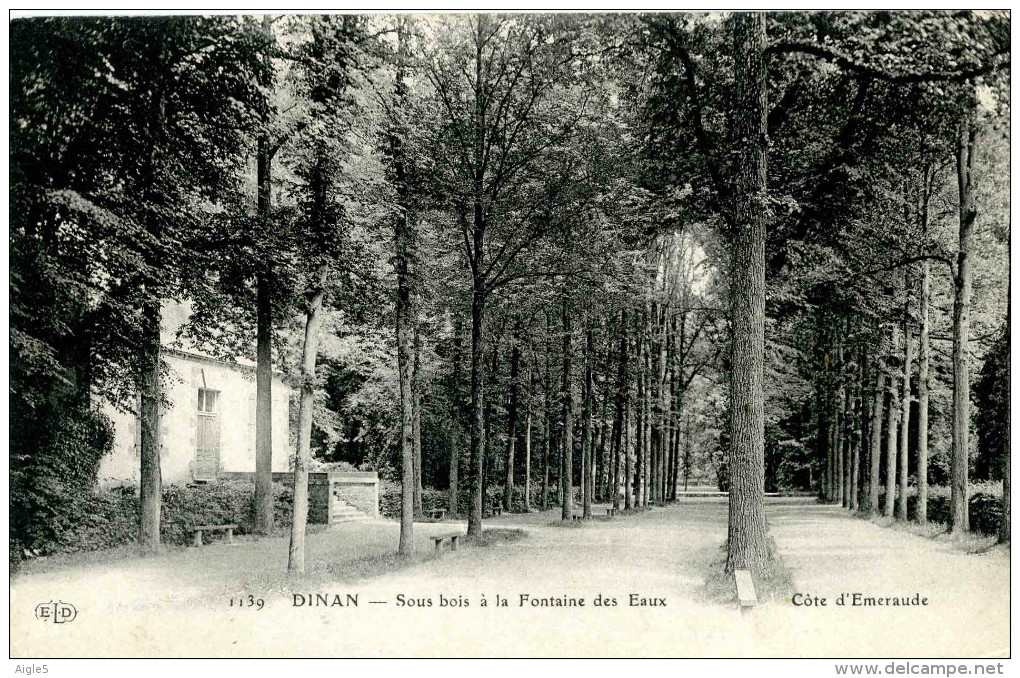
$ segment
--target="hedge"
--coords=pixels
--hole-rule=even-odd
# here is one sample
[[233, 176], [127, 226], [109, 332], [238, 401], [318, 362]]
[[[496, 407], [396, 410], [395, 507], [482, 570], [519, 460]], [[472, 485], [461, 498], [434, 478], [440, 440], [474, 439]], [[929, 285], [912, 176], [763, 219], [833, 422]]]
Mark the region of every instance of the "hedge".
[[[1003, 503], [1001, 497], [983, 492], [976, 492], [971, 495], [969, 502], [969, 519], [971, 531], [988, 535], [996, 535], [1003, 520]], [[927, 518], [929, 522], [949, 525], [951, 521], [951, 498], [940, 493], [928, 496], [928, 503]], [[907, 495], [907, 512], [908, 520], [916, 520], [918, 499], [916, 495]], [[885, 494], [879, 496], [879, 510], [884, 512]]]
[[[12, 563], [23, 555], [22, 549], [29, 549], [40, 555], [89, 551], [112, 548], [136, 542], [138, 526], [139, 499], [133, 487], [84, 493], [65, 501], [61, 511], [51, 518], [52, 538], [30, 544], [10, 543]], [[221, 481], [215, 483], [187, 485], [168, 485], [163, 488], [160, 532], [162, 543], [172, 545], [186, 545], [192, 543], [193, 533], [189, 530], [193, 525], [237, 523], [236, 534], [252, 533], [254, 525], [254, 499], [253, 484], [249, 481]], [[290, 487], [281, 483], [274, 483], [276, 525], [281, 528], [290, 525], [292, 515], [293, 493]]]

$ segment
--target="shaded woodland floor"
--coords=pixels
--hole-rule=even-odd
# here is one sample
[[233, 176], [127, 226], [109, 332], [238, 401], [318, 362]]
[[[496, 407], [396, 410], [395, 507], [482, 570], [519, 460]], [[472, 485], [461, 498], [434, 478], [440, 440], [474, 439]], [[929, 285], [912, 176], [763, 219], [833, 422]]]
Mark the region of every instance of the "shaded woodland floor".
[[[286, 538], [174, 550], [156, 557], [130, 557], [31, 564], [11, 582], [11, 656], [901, 656], [991, 656], [1009, 654], [1009, 550], [967, 554], [945, 541], [928, 539], [847, 516], [842, 510], [797, 498], [769, 499], [770, 528], [799, 593], [827, 597], [827, 607], [796, 607], [787, 599], [769, 602], [745, 616], [708, 598], [705, 583], [723, 556], [727, 510], [725, 498], [689, 498], [667, 508], [582, 523], [560, 524], [558, 510], [487, 519], [486, 528], [517, 528], [527, 537], [435, 556], [428, 535], [464, 528], [462, 523], [416, 524], [417, 558], [402, 563], [389, 554], [396, 543], [397, 525], [387, 521], [350, 524], [308, 535], [309, 576], [295, 583], [285, 579]], [[875, 596], [901, 596], [917, 592], [930, 599], [927, 608], [840, 608], [833, 603], [841, 591]], [[51, 600], [72, 601], [80, 614], [72, 624], [56, 625], [33, 618], [35, 604]], [[294, 607], [293, 593], [358, 594], [359, 607]], [[263, 610], [230, 607], [230, 598], [248, 592], [266, 600]], [[665, 600], [665, 606], [631, 606], [632, 593], [638, 603]], [[399, 597], [433, 604], [425, 607], [398, 604]], [[570, 599], [585, 599], [584, 607], [555, 606]], [[616, 606], [593, 605], [598, 596], [616, 600]], [[454, 599], [469, 605], [441, 605]]]

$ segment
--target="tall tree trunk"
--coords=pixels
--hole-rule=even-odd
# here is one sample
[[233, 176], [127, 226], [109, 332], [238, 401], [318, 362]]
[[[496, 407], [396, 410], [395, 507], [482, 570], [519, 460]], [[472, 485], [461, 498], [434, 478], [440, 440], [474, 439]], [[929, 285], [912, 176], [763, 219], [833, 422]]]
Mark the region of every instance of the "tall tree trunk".
[[930, 264], [926, 260], [922, 265], [922, 278], [920, 304], [920, 326], [918, 376], [918, 451], [917, 482], [918, 490], [917, 521], [922, 525], [927, 523], [927, 508], [928, 494], [927, 471], [928, 467], [929, 369], [930, 351], [929, 344]]
[[645, 385], [645, 396], [641, 402], [641, 429], [639, 433], [642, 439], [642, 475], [641, 479], [642, 489], [642, 506], [648, 506], [652, 498], [652, 338], [649, 326], [652, 316], [650, 308], [646, 305], [646, 310], [642, 317], [642, 340], [645, 346], [644, 359], [644, 368], [642, 372], [642, 380]]
[[607, 457], [607, 448], [606, 443], [608, 438], [606, 421], [609, 397], [610, 381], [607, 377], [604, 381], [604, 386], [600, 406], [599, 424], [598, 465], [598, 486], [597, 493], [599, 501], [605, 501], [609, 495], [609, 485], [611, 476], [610, 463]]
[[511, 351], [507, 433], [506, 475], [504, 490], [504, 508], [509, 512], [512, 508], [512, 499], [514, 487], [514, 470], [517, 432], [519, 363], [521, 358], [520, 343], [520, 323], [515, 324]]
[[860, 350], [861, 360], [861, 369], [859, 383], [859, 405], [857, 422], [859, 439], [858, 452], [856, 456], [856, 463], [855, 502], [854, 509], [858, 511], [867, 511], [868, 478], [871, 422], [871, 401], [868, 396], [871, 378], [870, 352], [863, 346]]
[[[928, 485], [929, 383], [930, 357], [930, 261], [924, 260], [921, 265], [922, 272], [919, 309], [918, 402], [918, 451], [917, 474], [918, 498], [916, 520], [923, 525], [927, 523]], [[934, 170], [927, 166], [921, 174], [919, 212], [923, 237], [927, 237], [929, 220], [929, 192]]]
[[307, 522], [309, 496], [308, 481], [308, 468], [311, 460], [310, 447], [314, 405], [314, 386], [322, 303], [325, 290], [327, 270], [323, 265], [319, 270], [317, 284], [312, 290], [308, 303], [302, 354], [299, 419], [297, 449], [295, 458], [292, 520], [288, 560], [288, 574], [300, 576], [305, 573], [305, 533]]
[[646, 398], [645, 381], [646, 372], [644, 368], [645, 353], [644, 348], [644, 314], [635, 317], [636, 332], [635, 336], [637, 369], [635, 374], [637, 396], [635, 422], [636, 426], [635, 437], [635, 450], [636, 480], [634, 505], [643, 507], [646, 503], [646, 490], [647, 484], [646, 477], [647, 469], [644, 463], [645, 449], [643, 432], [645, 427], [644, 404]]
[[686, 417], [685, 435], [684, 458], [683, 476], [684, 480], [684, 492], [687, 492], [688, 488], [689, 473], [692, 467], [692, 453], [690, 437], [691, 429], [690, 414], [689, 411]]
[[160, 458], [161, 440], [162, 377], [161, 373], [160, 334], [161, 312], [158, 299], [147, 304], [143, 310], [147, 326], [145, 350], [145, 367], [140, 382], [140, 431], [141, 435], [140, 456], [140, 498], [139, 543], [143, 551], [156, 552], [160, 546], [160, 534], [162, 486]]
[[543, 384], [544, 392], [544, 406], [543, 410], [544, 422], [543, 474], [541, 508], [544, 510], [549, 508], [550, 463], [551, 459], [552, 433], [552, 420], [551, 411], [552, 405], [551, 354], [550, 342], [548, 338], [551, 334], [551, 325], [547, 317], [547, 338], [545, 344], [545, 372]]
[[[472, 421], [469, 466], [469, 480], [472, 496], [469, 512], [467, 535], [480, 536], [482, 532], [484, 482], [483, 469], [487, 441], [485, 437], [484, 359], [485, 339], [484, 314], [486, 299], [486, 262], [485, 241], [487, 196], [485, 191], [483, 158], [485, 153], [486, 110], [482, 100], [483, 44], [481, 39], [476, 39], [474, 61], [474, 90], [471, 133], [473, 163], [472, 190], [472, 214], [470, 232], [470, 247], [472, 278], [472, 361], [471, 394]], [[479, 35], [488, 19], [482, 14], [479, 19], [478, 29]]]
[[[1010, 495], [1011, 487], [1010, 433], [1011, 415], [1010, 411], [1011, 397], [1009, 383], [1005, 389], [1006, 398], [1005, 407], [1006, 419], [1003, 440], [1003, 470], [1002, 474], [1003, 492], [1003, 516], [998, 535], [999, 542], [1011, 541], [1011, 499]], [[1011, 281], [1007, 287], [1007, 312], [1005, 332], [1005, 345], [1010, 348], [1010, 314], [1011, 304], [1010, 299]], [[1011, 357], [1009, 348], [1006, 352], [1006, 368], [1005, 373], [1008, 377], [1011, 373]]]
[[572, 372], [572, 332], [569, 294], [564, 290], [562, 302], [563, 346], [563, 373], [562, 377], [563, 411], [563, 474], [561, 478], [564, 495], [562, 505], [562, 519], [568, 521], [572, 519], [573, 513], [573, 462], [572, 457], [573, 449]]
[[820, 431], [820, 435], [824, 437], [826, 490], [825, 495], [826, 501], [831, 502], [835, 499], [835, 484], [836, 480], [835, 467], [835, 421], [832, 415], [834, 406], [833, 384], [834, 358], [833, 345], [831, 337], [831, 323], [824, 315], [821, 321], [825, 329], [824, 334], [820, 340], [822, 344], [824, 372], [821, 378], [821, 387], [824, 393], [821, 401], [824, 408], [824, 416], [820, 418], [825, 427]]
[[463, 406], [461, 398], [461, 366], [463, 345], [462, 338], [462, 325], [461, 316], [458, 312], [455, 317], [454, 338], [454, 353], [453, 376], [454, 411], [456, 419], [453, 426], [454, 433], [451, 437], [449, 468], [448, 511], [451, 516], [457, 516], [459, 512], [459, 467], [461, 455], [461, 424], [463, 420]]
[[826, 499], [827, 502], [832, 503], [835, 498], [835, 455], [836, 425], [832, 418], [833, 406], [834, 399], [830, 396], [827, 400], [827, 428], [825, 432], [826, 438], [827, 457], [826, 462], [826, 474], [828, 481], [828, 486], [829, 490]]
[[[272, 476], [272, 329], [273, 302], [271, 286], [273, 277], [271, 265], [266, 261], [256, 274], [256, 386], [254, 528], [257, 533], [270, 534], [274, 527], [274, 498]], [[264, 132], [257, 139], [257, 207], [260, 231], [265, 235], [271, 232], [272, 153], [270, 140]], [[269, 41], [274, 42], [271, 25], [271, 18], [268, 14], [263, 17], [263, 32]], [[267, 53], [265, 67], [271, 68], [270, 58]]]
[[884, 335], [875, 368], [876, 384], [871, 409], [872, 423], [869, 460], [870, 464], [868, 497], [867, 498], [867, 512], [869, 516], [874, 515], [878, 510], [878, 501], [880, 480], [881, 436], [885, 394], [885, 381], [884, 356], [886, 349], [886, 340]]
[[816, 418], [816, 441], [815, 453], [821, 467], [819, 482], [819, 496], [822, 501], [829, 501], [831, 490], [829, 482], [831, 465], [829, 459], [828, 430], [828, 399], [829, 391], [826, 380], [830, 362], [826, 340], [824, 312], [818, 311], [815, 318], [817, 330], [815, 348], [815, 355], [818, 363], [813, 373], [814, 389], [814, 410]]
[[[401, 510], [398, 554], [407, 555], [413, 553], [413, 520], [415, 513], [415, 473], [414, 426], [415, 412], [413, 374], [415, 368], [414, 323], [413, 286], [411, 278], [413, 259], [412, 229], [409, 221], [407, 184], [402, 132], [400, 127], [394, 123], [389, 136], [389, 142], [397, 194], [403, 208], [396, 211], [394, 227], [395, 247], [395, 270], [397, 282], [396, 317], [396, 329], [398, 372], [400, 395], [400, 436]], [[398, 99], [405, 97], [406, 87], [402, 62], [397, 71], [395, 87]], [[403, 25], [398, 32], [398, 48], [402, 49], [404, 42]]]
[[620, 508], [620, 483], [619, 472], [621, 460], [621, 454], [626, 456], [626, 450], [622, 449], [624, 418], [624, 406], [627, 396], [627, 371], [626, 367], [628, 358], [627, 321], [627, 311], [625, 307], [621, 312], [620, 326], [619, 351], [618, 356], [615, 401], [615, 411], [612, 448], [613, 459], [611, 491], [614, 508]]
[[[625, 498], [630, 500], [629, 508], [634, 506], [633, 458], [631, 452], [631, 411], [629, 396], [624, 398], [623, 419], [623, 442], [621, 450], [623, 457], [623, 472], [622, 487]], [[628, 507], [626, 503], [624, 507]]]
[[845, 370], [843, 350], [841, 344], [837, 350], [838, 360], [838, 372], [835, 405], [835, 409], [833, 415], [835, 424], [834, 443], [834, 476], [835, 494], [833, 498], [835, 502], [842, 502], [844, 495], [844, 465], [843, 444], [845, 433]]
[[960, 126], [957, 148], [957, 163], [959, 210], [959, 246], [955, 280], [955, 290], [953, 310], [953, 396], [951, 486], [951, 533], [958, 534], [969, 531], [969, 494], [968, 479], [969, 463], [970, 389], [969, 366], [969, 333], [972, 279], [971, 241], [977, 210], [973, 173], [973, 160], [976, 132], [973, 119], [974, 112], [969, 110]]
[[586, 324], [586, 340], [584, 354], [584, 396], [582, 410], [583, 419], [582, 426], [582, 492], [583, 518], [588, 519], [592, 518], [592, 502], [593, 496], [592, 477], [592, 432], [591, 428], [592, 412], [592, 378], [593, 338], [589, 320]]
[[413, 358], [412, 352], [410, 308], [410, 284], [407, 274], [407, 242], [409, 235], [406, 219], [402, 214], [397, 216], [396, 233], [396, 250], [397, 302], [396, 306], [398, 374], [400, 393], [401, 510], [398, 552], [404, 556], [413, 552], [414, 483], [414, 460], [413, 437], [414, 420], [412, 380]]
[[818, 435], [819, 457], [823, 465], [823, 472], [821, 476], [821, 496], [824, 501], [828, 502], [832, 500], [833, 492], [832, 474], [833, 452], [831, 443], [832, 431], [830, 412], [831, 404], [831, 396], [823, 380], [818, 389], [816, 400], [818, 411]]
[[[162, 299], [159, 293], [160, 286], [157, 281], [143, 277], [141, 282], [150, 296], [141, 307], [144, 332], [141, 349], [142, 371], [137, 380], [140, 402], [140, 488], [139, 541], [142, 551], [155, 552], [159, 550], [161, 541], [160, 531], [162, 502], [161, 452], [162, 405], [161, 310]], [[142, 169], [143, 174], [141, 184], [143, 202], [152, 209], [161, 201], [157, 188], [157, 173], [165, 130], [166, 104], [161, 88], [157, 85], [151, 115], [147, 164]], [[156, 218], [147, 218], [146, 229], [150, 237], [158, 243], [164, 236], [160, 220]], [[147, 253], [144, 257], [146, 263], [158, 270], [164, 263]]]
[[[537, 365], [533, 362], [529, 372], [529, 388], [526, 402], [525, 445], [525, 477], [524, 500], [524, 512], [528, 513], [532, 510], [531, 499], [532, 437], [533, 401], [535, 388]], [[534, 357], [533, 344], [530, 351]]]
[[422, 457], [421, 428], [422, 389], [421, 380], [421, 356], [420, 321], [415, 317], [414, 330], [414, 359], [413, 374], [411, 379], [413, 415], [412, 424], [412, 437], [414, 485], [413, 490], [414, 516], [419, 519], [423, 516]]
[[910, 424], [911, 380], [912, 348], [913, 344], [909, 319], [909, 284], [908, 282], [907, 303], [904, 308], [903, 325], [905, 344], [902, 378], [902, 389], [899, 454], [899, 484], [900, 492], [897, 509], [898, 519], [906, 522], [908, 517], [907, 506], [907, 494], [909, 463], [909, 430]]
[[852, 370], [845, 374], [845, 380], [843, 386], [844, 399], [843, 424], [843, 437], [841, 450], [842, 458], [841, 470], [842, 484], [842, 490], [841, 503], [844, 508], [850, 508], [850, 496], [852, 492], [852, 486], [850, 474], [850, 468], [852, 452], [852, 442], [855, 428], [853, 424], [853, 374]]
[[482, 466], [485, 447], [484, 410], [484, 299], [480, 281], [477, 281], [475, 290], [472, 297], [472, 340], [471, 409], [472, 413], [471, 432], [471, 444], [469, 457], [468, 480], [471, 490], [471, 500], [468, 519], [468, 535], [480, 536], [482, 531], [482, 501], [483, 489]]
[[733, 199], [733, 222], [731, 265], [732, 368], [731, 395], [732, 436], [729, 467], [730, 477], [728, 534], [726, 572], [747, 568], [760, 579], [769, 568], [764, 488], [764, 395], [763, 390], [765, 303], [765, 261], [766, 215], [762, 207], [767, 199], [767, 168], [766, 151], [767, 135], [766, 18], [764, 13], [738, 13], [734, 18], [736, 114], [734, 124], [738, 168]]
[[849, 506], [850, 510], [856, 512], [859, 508], [858, 502], [859, 496], [858, 492], [860, 471], [861, 429], [861, 422], [862, 384], [864, 377], [864, 370], [859, 366], [853, 385], [852, 426], [852, 433], [850, 451], [850, 461]]
[[[889, 400], [888, 421], [886, 447], [886, 472], [884, 516], [888, 518], [893, 517], [896, 495], [897, 441], [897, 436], [900, 413], [898, 383], [896, 373], [891, 370], [888, 385]], [[890, 356], [897, 356], [899, 351], [898, 328], [894, 323], [891, 329]]]
[[677, 501], [678, 484], [680, 465], [680, 453], [681, 449], [680, 440], [680, 421], [682, 410], [678, 408], [674, 413], [672, 427], [674, 432], [672, 436], [673, 441], [672, 446], [671, 463], [669, 471], [670, 475], [670, 485], [669, 501]]
[[673, 428], [672, 395], [675, 372], [673, 365], [675, 333], [675, 316], [670, 316], [668, 306], [663, 322], [664, 337], [662, 354], [663, 362], [662, 369], [661, 410], [662, 451], [660, 455], [660, 494], [661, 502], [665, 503], [668, 498], [669, 478], [669, 472], [671, 465], [671, 455], [673, 447]]
[[663, 368], [662, 351], [664, 350], [661, 333], [658, 327], [658, 305], [653, 303], [651, 316], [652, 320], [655, 352], [649, 356], [652, 363], [652, 368], [648, 376], [651, 386], [649, 394], [649, 408], [648, 424], [650, 431], [650, 495], [653, 505], [661, 501], [660, 488], [660, 470], [659, 457], [661, 453], [661, 426], [662, 398], [661, 393], [663, 385], [661, 375]]
[[609, 455], [612, 459], [609, 469], [609, 482], [610, 500], [613, 504], [614, 509], [620, 509], [620, 464], [622, 460], [621, 454], [626, 454], [622, 447], [625, 434], [622, 408], [616, 410], [613, 417], [613, 428], [612, 435], [613, 439], [610, 445], [611, 450]]
[[493, 342], [491, 366], [489, 372], [489, 376], [493, 384], [493, 392], [485, 402], [484, 411], [483, 435], [484, 439], [481, 474], [482, 478], [482, 497], [483, 513], [486, 508], [491, 509], [494, 502], [488, 496], [489, 489], [493, 484], [492, 476], [494, 472], [494, 465], [495, 455], [493, 450], [495, 438], [492, 434], [493, 404], [495, 397], [495, 386], [497, 382], [498, 368], [498, 339]]

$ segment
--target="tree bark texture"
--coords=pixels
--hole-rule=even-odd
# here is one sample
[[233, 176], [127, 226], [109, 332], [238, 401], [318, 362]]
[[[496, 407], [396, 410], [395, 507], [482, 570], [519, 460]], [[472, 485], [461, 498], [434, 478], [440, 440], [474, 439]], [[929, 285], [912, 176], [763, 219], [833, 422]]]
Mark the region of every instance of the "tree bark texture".
[[911, 367], [913, 359], [912, 348], [913, 344], [909, 319], [909, 300], [904, 309], [903, 326], [905, 345], [902, 378], [902, 389], [899, 452], [899, 492], [897, 511], [897, 516], [900, 521], [907, 521], [907, 494], [909, 463], [909, 437], [911, 390]]
[[922, 525], [927, 523], [928, 484], [927, 479], [928, 462], [929, 394], [929, 372], [930, 350], [929, 345], [930, 263], [926, 260], [922, 265], [922, 276], [919, 313], [920, 317], [920, 325], [918, 375], [918, 451], [917, 474], [918, 499], [916, 520]]
[[864, 373], [859, 364], [855, 376], [853, 387], [852, 426], [852, 434], [850, 446], [850, 459], [849, 506], [850, 510], [855, 512], [859, 509], [858, 500], [859, 496], [860, 462], [860, 454], [862, 437], [861, 432], [862, 382]]
[[294, 484], [292, 523], [288, 556], [288, 575], [301, 576], [305, 571], [305, 533], [307, 522], [309, 496], [308, 471], [311, 459], [310, 446], [314, 406], [314, 387], [322, 304], [326, 282], [327, 270], [323, 265], [318, 274], [317, 285], [312, 289], [308, 304], [302, 354], [298, 437], [293, 478]]
[[620, 484], [619, 471], [621, 459], [621, 455], [626, 455], [626, 450], [622, 449], [624, 418], [624, 406], [627, 395], [627, 373], [626, 366], [628, 357], [627, 324], [627, 309], [621, 311], [619, 346], [615, 394], [614, 398], [615, 410], [612, 447], [613, 461], [611, 491], [614, 508], [620, 508]]
[[590, 325], [586, 329], [586, 340], [584, 354], [584, 397], [582, 407], [582, 504], [583, 518], [589, 520], [592, 516], [592, 501], [593, 497], [592, 478], [592, 432], [591, 428], [592, 410], [592, 377], [593, 337]]
[[162, 384], [160, 346], [160, 332], [161, 312], [158, 302], [151, 302], [144, 310], [147, 326], [145, 352], [145, 368], [140, 380], [140, 430], [141, 434], [139, 543], [143, 551], [150, 552], [158, 551], [161, 543], [160, 532], [162, 493], [161, 464], [160, 460], [161, 442], [160, 438], [162, 398]]
[[573, 442], [572, 375], [572, 333], [570, 303], [569, 295], [564, 291], [562, 303], [563, 347], [563, 374], [562, 385], [563, 407], [563, 474], [561, 478], [564, 496], [563, 497], [561, 516], [563, 520], [571, 520], [573, 516]]
[[957, 167], [959, 210], [959, 239], [953, 311], [953, 399], [951, 481], [951, 532], [957, 534], [969, 531], [969, 436], [970, 414], [969, 336], [972, 278], [972, 234], [977, 215], [977, 208], [973, 175], [973, 160], [976, 132], [972, 118], [974, 113], [969, 111], [960, 127], [957, 149]]
[[422, 390], [421, 367], [421, 346], [420, 329], [418, 319], [415, 317], [414, 332], [414, 356], [413, 373], [411, 379], [413, 416], [412, 423], [412, 440], [414, 481], [413, 490], [413, 502], [414, 516], [420, 519], [423, 515], [422, 447], [421, 434]]
[[[544, 423], [543, 470], [541, 505], [542, 510], [549, 508], [550, 466], [551, 458], [552, 434], [552, 419], [551, 412], [552, 406], [551, 353], [550, 343], [547, 338], [545, 347], [545, 368], [543, 385], [544, 391], [544, 405], [543, 409]], [[547, 326], [547, 337], [551, 332], [551, 327]]]
[[[271, 287], [272, 271], [267, 261], [256, 274], [256, 386], [254, 528], [258, 534], [271, 534], [274, 526], [274, 498], [272, 478], [272, 330], [273, 301]], [[272, 160], [269, 137], [262, 133], [257, 140], [257, 206], [259, 227], [267, 235], [271, 228]], [[263, 19], [263, 33], [272, 41], [271, 17], [267, 15]], [[267, 55], [266, 66], [271, 66]]]
[[[898, 382], [895, 372], [890, 372], [888, 385], [889, 401], [886, 447], [886, 469], [885, 500], [883, 513], [885, 517], [889, 518], [893, 517], [896, 494], [897, 437], [900, 413]], [[891, 330], [890, 355], [896, 356], [899, 351], [898, 328], [894, 323]]]
[[482, 530], [482, 501], [483, 489], [482, 466], [485, 447], [484, 412], [484, 308], [483, 293], [476, 288], [472, 300], [472, 363], [471, 386], [471, 444], [469, 456], [468, 480], [471, 491], [471, 500], [468, 519], [468, 535], [480, 535]]
[[872, 397], [871, 406], [871, 452], [868, 458], [872, 468], [868, 474], [868, 493], [867, 512], [869, 516], [878, 512], [878, 486], [881, 470], [882, 446], [882, 416], [885, 403], [885, 370], [882, 362], [886, 351], [884, 335], [878, 354], [878, 361], [875, 367], [875, 392]]
[[518, 383], [521, 354], [519, 342], [520, 338], [515, 326], [515, 332], [512, 338], [513, 345], [511, 351], [508, 410], [506, 468], [506, 475], [504, 489], [504, 509], [509, 512], [512, 507], [512, 499], [514, 488], [514, 469], [516, 448], [518, 407]]
[[461, 444], [462, 438], [461, 424], [463, 420], [463, 409], [461, 397], [461, 370], [463, 345], [462, 338], [462, 325], [461, 316], [458, 312], [455, 319], [454, 338], [453, 384], [455, 421], [451, 438], [449, 466], [448, 511], [451, 517], [459, 515], [459, 468], [461, 456]]
[[398, 373], [400, 396], [400, 455], [401, 499], [400, 532], [398, 542], [398, 554], [407, 555], [413, 552], [414, 489], [415, 485], [414, 452], [414, 394], [412, 385], [414, 364], [412, 326], [411, 282], [409, 277], [410, 261], [409, 251], [411, 235], [406, 213], [400, 211], [395, 218], [395, 247], [396, 251], [395, 268], [397, 283], [396, 316], [396, 330]]
[[767, 85], [765, 55], [766, 37], [766, 18], [764, 13], [738, 13], [734, 18], [736, 115], [734, 120], [738, 169], [733, 208], [734, 232], [731, 241], [732, 334], [731, 429], [729, 515], [726, 572], [748, 568], [753, 576], [762, 577], [768, 570], [768, 551], [764, 488], [764, 404], [763, 381], [765, 315], [765, 257], [767, 178], [766, 149]]
[[267, 274], [259, 274], [257, 278], [256, 401], [256, 416], [255, 523], [256, 532], [269, 535], [273, 529], [274, 517], [274, 498], [272, 484], [272, 333], [272, 297]]
[[[1007, 383], [1005, 409], [1006, 416], [1003, 443], [1003, 468], [1002, 472], [1003, 484], [1003, 516], [999, 532], [999, 542], [1005, 542], [1011, 540], [1011, 499], [1010, 495], [1011, 487], [1010, 431], [1011, 417], [1010, 409], [1011, 399], [1010, 390]], [[1011, 282], [1007, 287], [1007, 312], [1005, 334], [1005, 345], [1010, 348], [1010, 317], [1011, 303], [1009, 299], [1011, 288]], [[1006, 350], [1006, 375], [1011, 375], [1011, 352]]]

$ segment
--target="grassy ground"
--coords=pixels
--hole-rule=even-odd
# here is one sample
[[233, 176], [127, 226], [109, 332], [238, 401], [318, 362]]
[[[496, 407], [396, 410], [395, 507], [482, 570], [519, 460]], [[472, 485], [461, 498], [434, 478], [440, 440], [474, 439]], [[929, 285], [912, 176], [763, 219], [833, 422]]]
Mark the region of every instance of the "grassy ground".
[[916, 522], [905, 522], [882, 516], [875, 516], [865, 519], [874, 524], [900, 532], [927, 538], [947, 545], [956, 550], [967, 553], [982, 553], [993, 550], [1002, 550], [1009, 553], [1009, 544], [1000, 544], [997, 536], [977, 533], [951, 535], [948, 524], [930, 522], [923, 525]]
[[[134, 545], [102, 551], [59, 555], [28, 560], [13, 578], [12, 587], [19, 580], [66, 582], [72, 581], [108, 583], [119, 582], [121, 587], [147, 589], [153, 595], [176, 604], [198, 604], [238, 594], [263, 595], [299, 591], [329, 583], [349, 583], [366, 581], [440, 558], [428, 536], [463, 526], [456, 522], [434, 523], [415, 523], [415, 552], [408, 557], [395, 554], [400, 528], [395, 521], [380, 520], [342, 524], [331, 529], [321, 526], [310, 526], [306, 538], [306, 573], [297, 579], [286, 573], [289, 539], [284, 533], [270, 537], [236, 537], [232, 545], [219, 540], [200, 548], [165, 546], [159, 554], [141, 554]], [[480, 539], [461, 539], [459, 543], [468, 549], [519, 540], [527, 535], [522, 530], [486, 529]]]
[[[807, 608], [792, 604], [791, 594], [770, 595], [768, 585], [762, 587], [763, 604], [748, 616], [708, 594], [706, 580], [731, 585], [723, 574], [727, 513], [725, 498], [689, 498], [675, 504], [562, 527], [556, 510], [487, 518], [483, 539], [437, 558], [428, 537], [464, 523], [416, 524], [417, 555], [406, 560], [393, 556], [399, 529], [395, 522], [351, 523], [309, 536], [307, 576], [291, 580], [284, 575], [288, 541], [284, 538], [170, 551], [158, 557], [31, 564], [11, 582], [11, 656], [778, 656], [977, 656], [1008, 652], [1008, 549], [969, 555], [939, 541], [853, 519], [837, 507], [818, 505], [809, 499], [769, 499], [766, 516], [789, 580], [778, 589], [827, 597], [829, 607]], [[923, 594], [930, 602], [924, 609], [846, 609], [832, 602], [847, 590], [878, 596]], [[80, 618], [69, 626], [42, 625], [33, 615], [34, 606], [47, 599], [73, 602]], [[357, 608], [298, 605], [290, 593], [356, 595], [362, 603]], [[245, 591], [264, 599], [265, 605], [256, 611], [230, 606]], [[583, 599], [585, 604], [562, 608], [557, 601]]]

